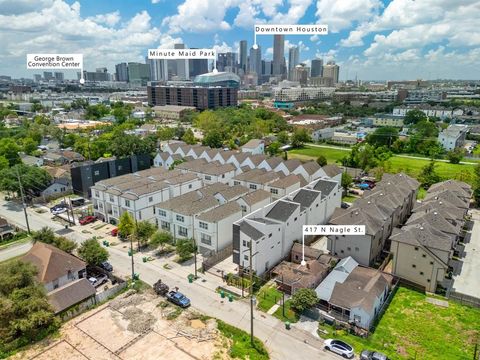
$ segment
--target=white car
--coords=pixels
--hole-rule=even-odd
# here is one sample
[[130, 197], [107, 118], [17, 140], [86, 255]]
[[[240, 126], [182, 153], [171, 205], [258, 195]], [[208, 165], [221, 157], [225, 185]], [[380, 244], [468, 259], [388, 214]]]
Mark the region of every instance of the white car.
[[57, 215], [65, 212], [68, 210], [66, 208], [58, 207], [56, 208], [51, 210], [51, 212], [53, 215]]
[[324, 343], [324, 348], [327, 350], [331, 351], [344, 357], [344, 358], [351, 359], [354, 357], [354, 352], [353, 347], [343, 341], [335, 339], [327, 339]]

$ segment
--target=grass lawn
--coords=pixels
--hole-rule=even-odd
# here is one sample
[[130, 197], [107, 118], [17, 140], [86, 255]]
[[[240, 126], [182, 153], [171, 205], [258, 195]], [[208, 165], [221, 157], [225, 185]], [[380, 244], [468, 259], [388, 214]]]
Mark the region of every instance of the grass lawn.
[[406, 288], [400, 287], [389, 307], [383, 316], [374, 332], [367, 340], [348, 334], [343, 331], [335, 331], [331, 326], [321, 325], [321, 329], [327, 330], [327, 334], [319, 333], [323, 338], [332, 337], [343, 339], [352, 345], [357, 353], [366, 348], [383, 352], [393, 360], [398, 359], [420, 359], [424, 360], [451, 359], [472, 359], [473, 357], [475, 343], [480, 335], [480, 309], [464, 306], [450, 300], [448, 308], [436, 306], [425, 301], [426, 295]]
[[285, 303], [285, 316], [283, 316], [283, 310], [281, 304], [280, 307], [275, 311], [276, 312], [272, 315], [279, 319], [285, 322], [285, 321], [289, 321], [290, 323], [294, 323], [298, 321], [300, 317], [296, 312], [291, 309], [291, 300], [287, 300]]
[[252, 347], [250, 340], [250, 335], [244, 331], [227, 324], [220, 320], [217, 320], [217, 325], [218, 329], [226, 338], [230, 339], [231, 343], [229, 354], [232, 358], [248, 360], [265, 360], [269, 359], [269, 354], [262, 342], [258, 338], [254, 337], [254, 346]]
[[427, 194], [427, 190], [422, 187], [419, 187], [417, 194], [417, 199], [420, 200], [424, 199]]
[[342, 197], [342, 202], [352, 203], [356, 201], [359, 198], [351, 195], [347, 195]]
[[[320, 155], [325, 155], [329, 164], [337, 163], [337, 161], [348, 155], [349, 149], [344, 149], [346, 150], [318, 147], [307, 146], [300, 149], [294, 149], [289, 151], [289, 158], [298, 158], [302, 160], [308, 160], [315, 159]], [[392, 156], [387, 162], [386, 168], [388, 172], [394, 173], [403, 172], [414, 177], [418, 177], [423, 167], [429, 163], [429, 160]], [[467, 164], [453, 164], [445, 162], [436, 162], [436, 171], [444, 179], [454, 178], [472, 184], [473, 180], [473, 170], [475, 165]]]
[[262, 311], [266, 312], [282, 298], [282, 293], [273, 286], [275, 285], [269, 284], [264, 285], [259, 291], [256, 296], [257, 302], [257, 307]]

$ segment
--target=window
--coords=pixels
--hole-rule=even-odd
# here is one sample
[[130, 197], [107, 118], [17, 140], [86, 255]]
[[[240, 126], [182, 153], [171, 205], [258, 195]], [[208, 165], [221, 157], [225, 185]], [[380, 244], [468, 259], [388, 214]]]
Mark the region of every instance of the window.
[[422, 254], [422, 257], [425, 258], [426, 258], [426, 254]]
[[351, 247], [347, 247], [347, 250], [350, 251], [351, 251]]
[[187, 237], [188, 236], [188, 232], [187, 228], [182, 226], [178, 226], [178, 235], [183, 237]]
[[233, 184], [236, 185], [240, 185], [240, 181], [234, 181]]
[[180, 222], [184, 222], [184, 216], [180, 215], [177, 214], [176, 216], [176, 220]]
[[125, 200], [125, 205], [126, 207], [130, 207], [130, 200]]
[[273, 194], [278, 195], [278, 189], [272, 188], [271, 187], [270, 192]]
[[121, 166], [120, 164], [118, 167], [118, 170], [122, 170], [123, 168], [122, 164]]
[[161, 228], [165, 230], [168, 230], [169, 232], [170, 228], [170, 223], [163, 221], [161, 221]]
[[95, 197], [99, 197], [99, 192], [97, 191], [95, 191]]
[[190, 189], [192, 189], [192, 184], [189, 184], [188, 187]]
[[158, 215], [163, 217], [167, 217], [165, 216], [167, 215], [165, 210], [158, 209]]
[[359, 251], [359, 247], [355, 247], [355, 251]]
[[225, 178], [225, 174], [222, 174], [222, 178]]
[[95, 171], [94, 172], [94, 176], [99, 176], [99, 171], [97, 170]]
[[249, 188], [253, 190], [256, 190], [257, 189], [257, 185], [255, 184], [249, 184]]
[[67, 278], [70, 280], [74, 279], [74, 278], [73, 274], [71, 270], [68, 270], [67, 273]]
[[271, 238], [272, 237], [272, 233], [270, 233], [268, 237]]
[[339, 251], [343, 254], [344, 252], [344, 250]]
[[297, 221], [297, 217], [295, 217], [294, 220], [295, 223]]
[[204, 222], [200, 221], [199, 223], [199, 227], [203, 229], [208, 230], [208, 224]]
[[114, 200], [113, 196], [111, 194], [109, 197], [110, 202], [113, 202]]
[[248, 255], [244, 255], [244, 260], [248, 261], [249, 258]]
[[208, 245], [211, 245], [211, 236], [203, 233], [201, 233], [201, 237], [200, 239], [201, 243]]
[[430, 283], [432, 281], [429, 279], [427, 279], [427, 282]]
[[412, 264], [412, 268], [416, 268], [416, 265], [414, 264]]
[[247, 210], [246, 206], [245, 205], [241, 205], [241, 208], [242, 212], [246, 212]]
[[138, 216], [139, 220], [143, 220], [142, 219], [141, 211], [140, 210], [138, 214], [140, 215]]
[[205, 175], [205, 180], [211, 180], [211, 176], [207, 175]]
[[153, 197], [149, 197], [148, 201], [151, 202], [153, 202]]

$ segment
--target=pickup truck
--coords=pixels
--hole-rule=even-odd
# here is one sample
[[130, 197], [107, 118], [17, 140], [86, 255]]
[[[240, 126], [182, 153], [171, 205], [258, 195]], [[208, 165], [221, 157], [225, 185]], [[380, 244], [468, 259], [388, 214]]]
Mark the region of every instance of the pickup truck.
[[190, 301], [186, 296], [181, 293], [177, 291], [171, 291], [166, 294], [166, 299], [174, 304], [179, 306], [183, 308], [190, 306]]
[[108, 277], [105, 275], [100, 275], [96, 277], [89, 277], [88, 279], [91, 284], [95, 287], [96, 287], [100, 286], [108, 281]]

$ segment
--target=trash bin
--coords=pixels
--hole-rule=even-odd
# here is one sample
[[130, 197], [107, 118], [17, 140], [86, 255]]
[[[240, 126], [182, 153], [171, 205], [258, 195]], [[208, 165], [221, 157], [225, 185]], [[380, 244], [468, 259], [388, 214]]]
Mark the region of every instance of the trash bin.
[[143, 257], [142, 260], [145, 264], [147, 261], [147, 257]]
[[128, 250], [128, 256], [132, 256], [132, 251], [130, 250]]
[[187, 278], [188, 278], [188, 282], [191, 283], [193, 283], [194, 276], [190, 274]]
[[231, 294], [228, 295], [229, 302], [233, 302], [233, 295]]
[[220, 294], [221, 298], [225, 298], [225, 293], [222, 289], [220, 292]]
[[291, 325], [289, 321], [286, 321], [285, 323], [285, 327], [288, 331], [289, 329], [290, 331]]

